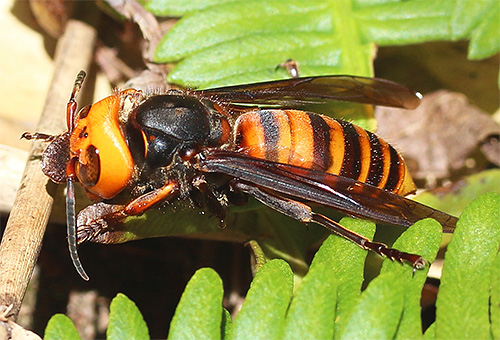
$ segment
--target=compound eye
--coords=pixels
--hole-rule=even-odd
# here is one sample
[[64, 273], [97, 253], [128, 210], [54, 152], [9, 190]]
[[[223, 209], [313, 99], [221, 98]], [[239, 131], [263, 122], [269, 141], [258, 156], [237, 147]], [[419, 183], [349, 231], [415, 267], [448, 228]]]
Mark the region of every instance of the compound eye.
[[85, 151], [85, 155], [84, 159], [86, 159], [86, 164], [83, 164], [77, 161], [76, 170], [77, 176], [80, 182], [86, 187], [92, 187], [96, 185], [99, 179], [100, 175], [100, 162], [99, 151], [92, 144]]

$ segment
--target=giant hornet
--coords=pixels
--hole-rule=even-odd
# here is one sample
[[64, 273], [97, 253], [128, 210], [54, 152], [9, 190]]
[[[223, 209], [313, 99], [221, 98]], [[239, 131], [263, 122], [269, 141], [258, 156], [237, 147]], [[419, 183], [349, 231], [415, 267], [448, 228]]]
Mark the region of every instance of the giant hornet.
[[[415, 191], [415, 186], [402, 158], [394, 148], [376, 135], [349, 122], [298, 109], [303, 104], [336, 100], [413, 109], [419, 105], [420, 100], [417, 94], [398, 84], [382, 79], [351, 76], [329, 76], [307, 77], [201, 90], [170, 90], [163, 94], [144, 93], [135, 89], [118, 90], [108, 97], [77, 111], [76, 97], [86, 75], [82, 70], [78, 75], [67, 106], [67, 131], [55, 136], [38, 133], [24, 133], [23, 138], [51, 141], [42, 155], [42, 171], [55, 182], [67, 182], [67, 223], [70, 254], [75, 267], [83, 279], [88, 280], [77, 253], [76, 245], [100, 233], [108, 231], [128, 216], [139, 215], [152, 207], [174, 199], [189, 200], [195, 205], [205, 208], [220, 220], [225, 220], [227, 204], [239, 204], [249, 195], [276, 211], [304, 223], [314, 222], [366, 249], [400, 262], [409, 262], [415, 270], [425, 266], [426, 261], [419, 255], [406, 253], [369, 240], [325, 216], [314, 212], [309, 204], [314, 203], [354, 216], [406, 227], [423, 218], [432, 217], [442, 224], [445, 231], [453, 232], [457, 218], [403, 197]], [[84, 223], [75, 218], [74, 182], [79, 182], [92, 200], [106, 202], [106, 209], [98, 208], [95, 218]]]

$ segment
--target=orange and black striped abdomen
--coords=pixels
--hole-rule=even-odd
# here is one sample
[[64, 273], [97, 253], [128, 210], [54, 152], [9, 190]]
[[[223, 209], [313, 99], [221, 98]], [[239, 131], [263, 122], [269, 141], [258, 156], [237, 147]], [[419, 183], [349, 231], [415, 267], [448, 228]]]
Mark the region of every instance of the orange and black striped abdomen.
[[309, 112], [297, 110], [258, 110], [245, 113], [238, 117], [235, 128], [235, 144], [239, 151], [254, 157], [326, 172], [358, 180], [401, 195], [405, 195], [414, 191], [415, 187], [403, 160], [394, 148], [374, 134], [348, 122]]

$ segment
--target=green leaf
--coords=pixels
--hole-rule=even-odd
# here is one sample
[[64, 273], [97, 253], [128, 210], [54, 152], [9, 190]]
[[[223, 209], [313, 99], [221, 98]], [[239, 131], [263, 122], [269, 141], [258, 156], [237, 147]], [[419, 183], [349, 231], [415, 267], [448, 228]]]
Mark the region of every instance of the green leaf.
[[[254, 82], [286, 78], [287, 74], [284, 68], [276, 68], [279, 64], [289, 59], [300, 60], [300, 75], [338, 73], [342, 71], [339, 66], [341, 50], [331, 46], [338, 46], [340, 42], [323, 33], [296, 32], [292, 35], [278, 32], [259, 36], [258, 41], [251, 37], [228, 41], [193, 55], [181, 61], [177, 66], [167, 77], [169, 82], [189, 87], [199, 87], [203, 88]], [[311, 49], [315, 51], [315, 60], [310, 60]], [[275, 46], [271, 50], [270, 46]]]
[[435, 335], [435, 323], [432, 323], [427, 329], [424, 334], [424, 339], [427, 340], [432, 340], [436, 338]]
[[471, 35], [471, 39], [469, 47], [468, 56], [469, 59], [477, 60], [489, 57], [497, 53], [500, 49], [500, 39], [499, 35], [500, 29], [500, 2], [495, 1], [493, 6], [489, 8], [489, 12], [484, 15], [481, 21]]
[[440, 287], [436, 304], [436, 337], [446, 339], [454, 338], [467, 339], [485, 339], [490, 337], [489, 310], [490, 282], [492, 267], [500, 245], [500, 195], [495, 193], [489, 193], [478, 198], [465, 209], [458, 223], [445, 255], [445, 260]]
[[[325, 263], [330, 266], [338, 283], [336, 316], [335, 317], [335, 330], [334, 335], [336, 339], [342, 333], [343, 328], [351, 317], [360, 296], [366, 257], [368, 252], [350, 241], [336, 235], [330, 235], [324, 242], [322, 246], [316, 254], [311, 265], [311, 271], [317, 265], [321, 263]], [[346, 217], [341, 220], [340, 224], [349, 229], [370, 239], [372, 239], [375, 232], [375, 224], [371, 222]]]
[[232, 328], [232, 319], [230, 314], [228, 310], [224, 308], [223, 310], [222, 325], [222, 339], [229, 339], [231, 338]]
[[436, 209], [444, 211], [455, 216], [459, 216], [466, 207], [475, 199], [483, 194], [490, 192], [495, 192], [500, 193], [500, 169], [490, 169], [492, 170], [483, 171], [479, 173], [465, 177], [455, 184], [449, 191], [436, 193], [430, 192], [425, 192], [415, 197], [414, 200], [432, 207]]
[[293, 284], [293, 274], [288, 264], [281, 260], [271, 260], [264, 265], [257, 273], [247, 294], [246, 299], [239, 313], [234, 320], [231, 339], [276, 339], [280, 337], [284, 324], [286, 312], [292, 296]]
[[110, 306], [109, 325], [106, 334], [108, 340], [131, 339], [149, 339], [149, 332], [146, 324], [137, 306], [127, 297], [123, 294], [119, 293], [112, 301]]
[[259, 270], [269, 259], [266, 256], [264, 252], [258, 242], [254, 240], [250, 240], [247, 244], [247, 247], [249, 247], [252, 253], [253, 260], [252, 269], [255, 272]]
[[[212, 47], [222, 42], [239, 39], [248, 35], [248, 33], [265, 35], [269, 33], [287, 32], [297, 27], [299, 32], [329, 31], [332, 26], [331, 19], [328, 13], [328, 3], [313, 0], [309, 6], [305, 6], [298, 1], [272, 1], [261, 2], [256, 7], [256, 2], [252, 1], [224, 3], [218, 6], [211, 7], [184, 17], [168, 34], [160, 43], [155, 57], [157, 62], [168, 62], [178, 60], [207, 48]], [[172, 50], [175, 45], [176, 49]]]
[[451, 20], [452, 39], [457, 40], [467, 36], [480, 21], [481, 17], [493, 7], [497, 1], [483, 1], [457, 0], [456, 3]]
[[[207, 268], [202, 268], [197, 271], [189, 281], [178, 305], [170, 327], [168, 339], [220, 339], [222, 334], [226, 334], [226, 330], [221, 328], [223, 313], [222, 303], [223, 293], [222, 281], [218, 275], [213, 269]], [[228, 317], [224, 316], [226, 326], [228, 327], [227, 318]]]
[[169, 75], [168, 81], [184, 86], [204, 88], [225, 85], [246, 83], [287, 77], [285, 69], [275, 67], [291, 57], [299, 63], [301, 75], [314, 75], [343, 73], [369, 76], [373, 74], [372, 63], [375, 43], [382, 46], [414, 44], [428, 41], [470, 39], [469, 58], [477, 59], [491, 56], [500, 50], [498, 35], [500, 22], [500, 6], [498, 0], [483, 0], [479, 1], [461, 0], [357, 1], [353, 0], [303, 1], [296, 0], [284, 1], [275, 0], [269, 1], [231, 1], [225, 0], [175, 3], [156, 0], [148, 3], [146, 7], [161, 15], [185, 15], [163, 38], [156, 49], [155, 62], [179, 62]]
[[[271, 259], [278, 258], [286, 260], [291, 267], [294, 274], [299, 277], [303, 277], [307, 272], [309, 268], [307, 257], [307, 249], [313, 244], [318, 242], [324, 238], [328, 233], [324, 228], [318, 225], [310, 225], [309, 227], [284, 215], [266, 207], [255, 211], [253, 218], [246, 220], [245, 229], [250, 228], [257, 228], [260, 230], [259, 235], [253, 234], [253, 238], [258, 241], [267, 259]], [[249, 230], [249, 233], [255, 233]], [[247, 217], [241, 216], [242, 219]], [[243, 221], [239, 220], [240, 224]]]
[[205, 0], [189, 1], [167, 0], [141, 0], [141, 2], [144, 2], [144, 7], [153, 14], [157, 16], [172, 17], [180, 16], [192, 11], [202, 10], [208, 7], [215, 6], [228, 2], [235, 1], [233, 0]]
[[335, 313], [337, 298], [337, 281], [332, 269], [332, 265], [323, 261], [312, 267], [302, 281], [300, 286], [294, 296], [287, 314], [283, 336], [284, 339], [333, 339]]
[[448, 22], [456, 1], [425, 1], [415, 1], [391, 2], [363, 7], [354, 12], [361, 31], [367, 41], [372, 41], [384, 46], [391, 45], [401, 45], [427, 41], [432, 40], [446, 40], [450, 35], [449, 23]]
[[305, 2], [297, 0], [287, 1], [229, 1], [200, 11], [188, 12], [163, 38], [156, 49], [155, 62], [166, 62], [181, 61], [169, 75], [168, 80], [184, 86], [197, 87], [206, 87], [253, 82], [266, 79], [280, 79], [288, 76], [285, 70], [276, 66], [290, 58], [299, 61], [301, 75], [344, 73], [363, 75], [372, 75], [371, 61], [374, 45], [360, 42], [356, 25], [351, 18], [351, 3], [344, 1], [311, 1]]
[[395, 285], [391, 284], [398, 279], [398, 274], [393, 272], [387, 272], [375, 278], [368, 286], [361, 296], [352, 316], [345, 327], [340, 339], [390, 339], [394, 337], [402, 313], [403, 303], [404, 285]]
[[54, 314], [50, 319], [45, 329], [44, 335], [44, 339], [51, 340], [81, 339], [75, 326], [70, 318], [65, 315], [61, 314]]
[[[422, 330], [420, 313], [421, 311], [420, 302], [422, 289], [425, 283], [429, 266], [422, 270], [417, 270], [414, 274], [411, 267], [407, 265], [403, 265], [385, 258], [381, 271], [381, 275], [387, 272], [392, 272], [396, 274], [396, 280], [390, 284], [394, 287], [399, 286], [404, 287], [404, 297], [403, 314], [399, 323], [395, 339], [417, 339], [422, 337]], [[403, 233], [397, 240], [392, 247], [401, 251], [420, 255], [429, 262], [433, 262], [439, 249], [442, 236], [442, 229], [440, 224], [432, 219], [426, 219], [418, 222]]]
[[357, 19], [361, 32], [367, 41], [371, 41], [383, 46], [390, 45], [399, 45], [419, 43], [428, 41], [470, 39], [469, 52], [469, 59], [479, 59], [491, 56], [500, 50], [499, 28], [500, 22], [500, 3], [496, 0], [483, 0], [479, 1], [459, 0], [436, 1], [432, 0], [414, 0], [412, 1], [392, 1], [382, 4], [369, 2], [360, 6], [358, 10], [353, 11]]
[[491, 329], [492, 339], [500, 339], [500, 253], [498, 253], [492, 267], [492, 271], [490, 287], [491, 290], [490, 295], [490, 311]]

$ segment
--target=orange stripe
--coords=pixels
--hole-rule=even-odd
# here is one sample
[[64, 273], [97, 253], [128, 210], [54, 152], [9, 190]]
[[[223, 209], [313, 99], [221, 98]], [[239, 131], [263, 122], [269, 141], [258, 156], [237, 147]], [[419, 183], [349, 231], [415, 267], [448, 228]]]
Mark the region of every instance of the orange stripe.
[[286, 110], [290, 123], [291, 139], [291, 144], [292, 148], [289, 160], [289, 164], [306, 168], [311, 168], [314, 160], [314, 144], [313, 131], [309, 117], [304, 111], [296, 110]]
[[292, 139], [291, 128], [288, 116], [285, 111], [281, 110], [273, 110], [274, 118], [279, 130], [279, 138], [277, 147], [278, 149], [277, 151], [278, 157], [277, 161], [281, 163], [288, 163], [290, 156], [292, 145]]
[[393, 192], [400, 195], [407, 195], [416, 191], [416, 187], [411, 176], [410, 175], [407, 167], [401, 155], [397, 152], [399, 163], [399, 170], [398, 174], [399, 176], [399, 180]]
[[412, 194], [416, 192], [416, 186], [405, 164], [404, 169], [404, 177], [402, 182], [401, 185], [396, 193], [404, 196], [410, 194]]
[[265, 142], [264, 131], [260, 122], [260, 117], [256, 111], [252, 111], [244, 114], [239, 117], [236, 122], [236, 138], [241, 137], [239, 145], [242, 149], [241, 152], [253, 157], [265, 159]]
[[327, 117], [323, 117], [327, 123], [330, 127], [330, 142], [329, 151], [332, 159], [332, 163], [330, 167], [326, 171], [326, 172], [338, 175], [342, 169], [343, 161], [345, 154], [345, 142], [344, 137], [343, 130], [339, 123], [335, 120]]
[[397, 159], [392, 161], [398, 163], [398, 167], [397, 170], [398, 170], [397, 174], [398, 178], [397, 182], [394, 186], [393, 193], [397, 193], [399, 190], [404, 179], [404, 174], [405, 166], [403, 161], [400, 155], [396, 151], [397, 157]]

